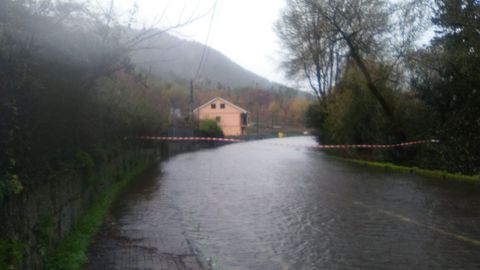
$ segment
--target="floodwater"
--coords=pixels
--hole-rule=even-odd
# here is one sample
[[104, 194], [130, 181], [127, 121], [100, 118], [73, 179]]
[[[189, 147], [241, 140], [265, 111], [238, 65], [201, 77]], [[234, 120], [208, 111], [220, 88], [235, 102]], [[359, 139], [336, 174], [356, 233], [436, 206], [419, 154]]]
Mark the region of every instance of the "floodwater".
[[310, 150], [296, 145], [311, 145], [316, 143], [310, 136], [233, 144], [218, 148], [179, 155], [162, 164], [161, 168], [147, 174], [120, 199], [113, 212], [112, 220], [108, 221], [90, 251], [91, 269], [109, 268], [124, 269], [132, 268], [147, 269], [194, 269], [201, 266], [216, 269], [451, 269], [480, 269], [480, 189], [478, 185], [453, 181], [433, 180], [412, 175], [367, 167], [333, 159], [317, 151]]

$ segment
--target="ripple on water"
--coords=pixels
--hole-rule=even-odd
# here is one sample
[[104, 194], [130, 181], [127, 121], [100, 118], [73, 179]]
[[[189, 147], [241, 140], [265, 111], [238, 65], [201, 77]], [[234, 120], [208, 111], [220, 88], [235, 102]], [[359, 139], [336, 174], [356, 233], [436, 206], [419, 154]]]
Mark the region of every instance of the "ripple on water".
[[[231, 145], [213, 150], [196, 152], [179, 156], [168, 162], [165, 167], [164, 188], [180, 211], [186, 233], [206, 257], [214, 258], [225, 269], [386, 269], [437, 268], [441, 269], [462, 268], [466, 269], [480, 266], [480, 247], [435, 232], [429, 226], [440, 227], [472, 235], [480, 235], [480, 207], [478, 187], [469, 190], [453, 189], [449, 185], [435, 184], [415, 176], [381, 171], [332, 160], [321, 154], [300, 148], [270, 145], [273, 140]], [[312, 144], [311, 138], [295, 138], [280, 141], [284, 143]], [[416, 220], [417, 224], [403, 221], [400, 216], [410, 217]], [[464, 222], [449, 222], [453, 218]], [[459, 194], [466, 196], [459, 199]]]

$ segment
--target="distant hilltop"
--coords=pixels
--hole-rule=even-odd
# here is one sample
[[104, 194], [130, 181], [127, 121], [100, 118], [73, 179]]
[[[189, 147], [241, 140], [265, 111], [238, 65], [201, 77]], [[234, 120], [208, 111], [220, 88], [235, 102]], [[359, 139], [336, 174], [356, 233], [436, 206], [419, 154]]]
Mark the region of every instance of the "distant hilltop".
[[[166, 82], [177, 82], [188, 81], [195, 77], [202, 53], [204, 49], [204, 45], [197, 42], [184, 40], [167, 33], [163, 33], [139, 45], [140, 50], [135, 51], [132, 55], [132, 61], [135, 65], [159, 79]], [[206, 51], [207, 60], [202, 67], [197, 80], [204, 86], [211, 88], [232, 88], [257, 87], [265, 89], [278, 90], [289, 88], [281, 84], [270, 81], [242, 67], [220, 52], [212, 48], [208, 47]]]

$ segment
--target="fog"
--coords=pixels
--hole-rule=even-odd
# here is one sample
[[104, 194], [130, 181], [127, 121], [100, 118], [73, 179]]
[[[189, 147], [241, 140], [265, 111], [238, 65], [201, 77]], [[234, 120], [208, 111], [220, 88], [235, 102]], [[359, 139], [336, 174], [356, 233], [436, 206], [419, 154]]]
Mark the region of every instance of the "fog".
[[[170, 1], [140, 0], [134, 1], [128, 0], [114, 1], [118, 14], [127, 14], [136, 3], [138, 7], [136, 27], [153, 27], [166, 28], [193, 19], [193, 21], [181, 27], [173, 29], [169, 32], [183, 39], [196, 41], [218, 50], [245, 68], [254, 72], [272, 81], [294, 86], [295, 82], [287, 79], [279, 68], [281, 47], [279, 47], [277, 38], [272, 28], [273, 24], [278, 18], [280, 10], [285, 6], [285, 0], [270, 0], [264, 1], [246, 0], [242, 1], [226, 0], [186, 0]], [[110, 1], [104, 0], [101, 5], [107, 7]]]

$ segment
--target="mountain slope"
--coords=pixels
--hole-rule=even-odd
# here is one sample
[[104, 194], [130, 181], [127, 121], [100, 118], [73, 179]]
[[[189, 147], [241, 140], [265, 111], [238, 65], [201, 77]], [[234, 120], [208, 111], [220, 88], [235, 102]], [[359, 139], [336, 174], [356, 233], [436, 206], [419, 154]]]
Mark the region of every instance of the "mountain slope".
[[[146, 42], [140, 45], [141, 50], [137, 50], [132, 57], [133, 63], [161, 80], [169, 82], [176, 81], [188, 81], [195, 77], [203, 50], [205, 45], [192, 41], [187, 41], [165, 33]], [[221, 52], [209, 47], [206, 51], [207, 60], [202, 67], [197, 78], [204, 85], [211, 88], [224, 87], [238, 88], [258, 85], [256, 86], [266, 89], [277, 89], [286, 87], [276, 83], [272, 82], [242, 67], [231, 60]]]

